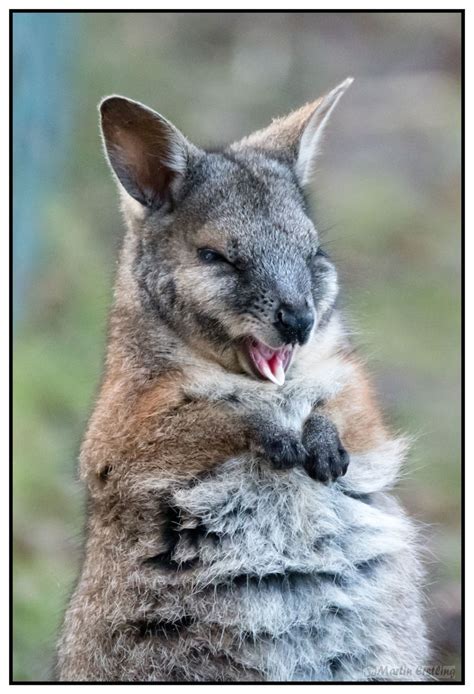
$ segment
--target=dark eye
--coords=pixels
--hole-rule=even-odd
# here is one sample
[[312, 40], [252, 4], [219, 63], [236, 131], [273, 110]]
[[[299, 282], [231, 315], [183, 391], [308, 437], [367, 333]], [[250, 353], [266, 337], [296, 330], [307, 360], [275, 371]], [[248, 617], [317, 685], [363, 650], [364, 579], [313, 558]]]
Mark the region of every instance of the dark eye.
[[220, 263], [226, 263], [230, 264], [228, 260], [224, 256], [218, 252], [210, 248], [202, 248], [198, 250], [198, 256], [200, 260], [207, 264]]
[[326, 258], [328, 257], [324, 250], [320, 247], [316, 248], [318, 249], [311, 251], [307, 257], [307, 261], [309, 265], [313, 264], [315, 262], [320, 258]]

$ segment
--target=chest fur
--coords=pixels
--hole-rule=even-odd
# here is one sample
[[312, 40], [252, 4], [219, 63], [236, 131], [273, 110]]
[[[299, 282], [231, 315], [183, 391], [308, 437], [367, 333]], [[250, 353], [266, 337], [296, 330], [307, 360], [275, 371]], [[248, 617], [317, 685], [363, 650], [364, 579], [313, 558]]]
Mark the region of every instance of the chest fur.
[[[217, 662], [227, 661], [226, 679], [241, 678], [244, 671], [266, 680], [367, 680], [379, 666], [418, 666], [425, 655], [425, 644], [419, 611], [419, 568], [414, 552], [414, 529], [396, 503], [382, 493], [361, 495], [339, 485], [324, 486], [311, 480], [299, 469], [282, 474], [247, 456], [229, 461], [210, 478], [175, 491], [171, 500], [177, 537], [173, 552], [174, 571], [156, 574], [156, 603], [149, 616], [150, 621], [185, 624], [177, 641], [161, 641], [160, 648], [169, 653], [163, 662], [163, 651], [156, 667], [170, 667], [168, 675], [180, 679], [212, 679]], [[209, 653], [201, 662], [193, 661], [193, 652]]]

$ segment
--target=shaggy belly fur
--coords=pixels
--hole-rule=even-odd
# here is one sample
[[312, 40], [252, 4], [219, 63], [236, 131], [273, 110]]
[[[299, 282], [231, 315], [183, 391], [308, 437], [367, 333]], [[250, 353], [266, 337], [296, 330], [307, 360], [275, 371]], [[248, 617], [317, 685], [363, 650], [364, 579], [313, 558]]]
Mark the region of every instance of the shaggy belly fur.
[[[363, 483], [350, 475], [327, 487], [314, 481], [302, 470], [276, 471], [263, 462], [246, 457], [229, 461], [206, 478], [167, 494], [167, 549], [142, 560], [151, 547], [139, 540], [133, 547], [133, 560], [126, 572], [127, 593], [112, 588], [100, 600], [110, 605], [89, 630], [81, 646], [62, 643], [67, 655], [62, 674], [68, 679], [68, 661], [76, 655], [90, 663], [81, 675], [76, 671], [73, 678], [109, 680], [232, 681], [418, 680], [424, 679], [421, 669], [426, 659], [426, 643], [420, 611], [420, 568], [415, 553], [414, 528], [396, 502], [380, 490], [361, 491]], [[80, 618], [85, 609], [84, 590], [94, 592], [94, 572], [85, 565], [81, 599], [72, 603], [66, 624]], [[356, 456], [350, 465], [358, 465]]]

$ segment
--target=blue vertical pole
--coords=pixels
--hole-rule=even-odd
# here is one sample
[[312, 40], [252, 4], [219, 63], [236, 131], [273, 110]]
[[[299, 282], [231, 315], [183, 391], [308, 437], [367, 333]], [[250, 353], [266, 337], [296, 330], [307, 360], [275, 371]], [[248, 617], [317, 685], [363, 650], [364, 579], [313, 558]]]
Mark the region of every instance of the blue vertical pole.
[[15, 324], [25, 311], [26, 292], [33, 279], [42, 244], [42, 219], [45, 197], [52, 187], [66, 156], [68, 139], [66, 135], [68, 129], [72, 95], [71, 75], [73, 62], [72, 52], [76, 31], [71, 31], [81, 17], [74, 14], [47, 12], [14, 12], [13, 17], [13, 247], [13, 316]]

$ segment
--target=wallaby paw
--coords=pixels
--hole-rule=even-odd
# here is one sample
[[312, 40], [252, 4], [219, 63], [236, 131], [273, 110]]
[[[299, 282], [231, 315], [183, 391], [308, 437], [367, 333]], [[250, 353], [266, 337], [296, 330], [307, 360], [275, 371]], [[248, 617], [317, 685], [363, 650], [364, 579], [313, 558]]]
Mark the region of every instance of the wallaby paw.
[[273, 437], [265, 438], [260, 445], [262, 453], [271, 463], [276, 469], [288, 469], [294, 467], [303, 465], [307, 457], [307, 452], [300, 440], [295, 435], [285, 432], [281, 434], [277, 434]]
[[336, 427], [325, 417], [321, 415], [314, 415], [307, 421], [303, 430], [303, 443], [307, 453], [304, 466], [310, 477], [324, 483], [335, 480], [346, 474], [349, 463], [349, 455], [342, 444]]

